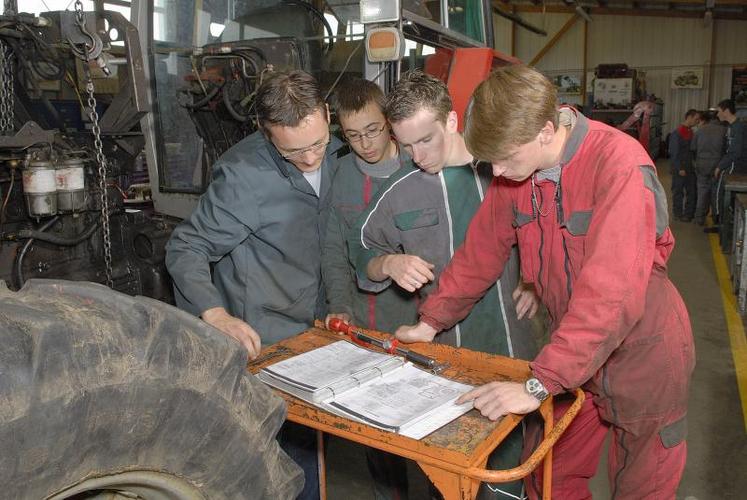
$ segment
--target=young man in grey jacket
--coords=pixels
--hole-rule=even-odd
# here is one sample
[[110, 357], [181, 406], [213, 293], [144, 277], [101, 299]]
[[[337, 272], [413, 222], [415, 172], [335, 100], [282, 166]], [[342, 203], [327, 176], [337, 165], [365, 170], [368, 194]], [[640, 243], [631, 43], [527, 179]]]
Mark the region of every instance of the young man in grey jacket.
[[701, 119], [701, 125], [695, 133], [691, 144], [691, 148], [694, 158], [695, 169], [697, 180], [697, 201], [695, 213], [695, 222], [701, 226], [705, 224], [705, 218], [711, 205], [711, 192], [715, 184], [714, 173], [724, 153], [725, 135], [725, 128], [714, 117], [710, 111], [705, 111], [700, 113]]

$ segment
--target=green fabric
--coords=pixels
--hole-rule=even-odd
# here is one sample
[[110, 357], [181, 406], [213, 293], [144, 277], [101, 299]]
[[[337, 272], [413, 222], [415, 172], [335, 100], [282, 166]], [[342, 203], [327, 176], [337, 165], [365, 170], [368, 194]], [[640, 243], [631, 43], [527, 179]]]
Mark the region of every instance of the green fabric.
[[[509, 355], [506, 325], [497, 284], [489, 289], [485, 296], [478, 302], [470, 313], [459, 325], [461, 336], [461, 346], [474, 350], [496, 354]], [[478, 190], [477, 178], [472, 167], [466, 166], [444, 168], [442, 172], [446, 186], [449, 210], [451, 217], [453, 242], [455, 251], [464, 241], [469, 224], [481, 203], [480, 194]]]

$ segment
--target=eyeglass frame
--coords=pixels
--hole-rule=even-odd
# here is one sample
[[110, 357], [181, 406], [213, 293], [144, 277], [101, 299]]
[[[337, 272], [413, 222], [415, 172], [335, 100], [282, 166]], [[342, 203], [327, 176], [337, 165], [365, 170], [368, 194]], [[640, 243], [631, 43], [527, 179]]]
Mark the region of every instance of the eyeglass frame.
[[386, 127], [387, 129], [387, 123], [385, 122], [378, 131], [368, 131], [362, 134], [356, 133], [357, 136], [351, 137], [346, 133], [344, 133], [346, 140], [350, 143], [360, 142], [364, 138], [371, 140], [376, 138], [380, 136], [383, 132]]
[[308, 147], [288, 154], [284, 154], [280, 148], [275, 145], [275, 147], [282, 158], [287, 161], [291, 161], [297, 159], [301, 157], [305, 154], [309, 152], [316, 152], [325, 147], [329, 145], [332, 139], [331, 134], [328, 133], [327, 138], [320, 141]]

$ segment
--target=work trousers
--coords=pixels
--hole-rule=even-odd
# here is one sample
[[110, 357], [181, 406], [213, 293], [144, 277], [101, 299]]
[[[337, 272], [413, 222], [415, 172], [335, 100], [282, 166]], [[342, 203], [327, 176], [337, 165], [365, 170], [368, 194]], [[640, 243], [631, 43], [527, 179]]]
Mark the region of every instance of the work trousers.
[[[552, 500], [579, 500], [593, 498], [587, 484], [596, 472], [607, 432], [611, 429], [612, 433], [608, 457], [608, 470], [612, 500], [673, 499], [682, 476], [686, 459], [686, 443], [684, 439], [684, 418], [674, 424], [666, 425], [666, 419], [653, 419], [649, 422], [636, 422], [635, 427], [632, 431], [605, 421], [602, 417], [591, 393], [586, 392], [586, 398], [580, 411], [553, 448], [552, 459]], [[530, 499], [542, 498], [542, 465], [525, 479], [527, 492]], [[527, 457], [542, 439], [542, 423], [533, 421], [527, 432], [524, 452]], [[555, 398], [554, 416], [556, 423], [573, 401], [568, 398]]]
[[704, 174], [698, 173], [696, 174], [697, 184], [697, 198], [695, 214], [695, 218], [699, 223], [703, 223], [711, 207], [711, 202], [712, 198], [711, 194], [715, 183], [713, 173]]
[[320, 496], [319, 469], [317, 450], [317, 435], [315, 430], [286, 420], [276, 437], [282, 450], [303, 469], [305, 479], [304, 488], [297, 498], [299, 500], [318, 500]]
[[676, 170], [672, 175], [672, 197], [673, 205], [672, 210], [674, 218], [686, 218], [691, 219], [695, 216], [696, 202], [696, 178], [695, 174], [692, 170], [688, 170], [686, 176], [681, 176]]

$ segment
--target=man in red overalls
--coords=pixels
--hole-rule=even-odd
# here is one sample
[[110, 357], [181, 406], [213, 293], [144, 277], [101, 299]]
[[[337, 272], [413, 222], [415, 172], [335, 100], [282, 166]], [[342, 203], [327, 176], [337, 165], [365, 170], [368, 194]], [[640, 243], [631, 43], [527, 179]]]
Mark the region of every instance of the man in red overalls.
[[[463, 395], [462, 400], [474, 400], [475, 407], [492, 420], [508, 413], [524, 414], [535, 410], [549, 394], [557, 396], [556, 418], [563, 414], [570, 403], [561, 394], [581, 386], [588, 396], [583, 408], [553, 450], [553, 499], [591, 498], [587, 482], [595, 473], [604, 439], [610, 427], [613, 433], [608, 462], [612, 495], [614, 499], [674, 498], [686, 460], [686, 414], [689, 383], [694, 364], [693, 340], [687, 310], [678, 292], [667, 277], [666, 263], [675, 243], [668, 225], [666, 197], [650, 158], [636, 140], [606, 125], [588, 119], [570, 107], [558, 108], [556, 90], [546, 78], [527, 66], [512, 66], [498, 69], [476, 89], [466, 115], [465, 140], [474, 157], [490, 161], [496, 178], [469, 228], [465, 241], [441, 276], [438, 290], [421, 305], [418, 325], [401, 327], [396, 335], [404, 341], [427, 341], [465, 316], [487, 287], [496, 281], [513, 245], [519, 243], [523, 281], [533, 282], [551, 318], [551, 339], [531, 364], [532, 376], [526, 383], [493, 382]], [[533, 474], [526, 482], [531, 498], [536, 498], [541, 490], [541, 474]], [[528, 454], [541, 436], [528, 435], [524, 448]]]

